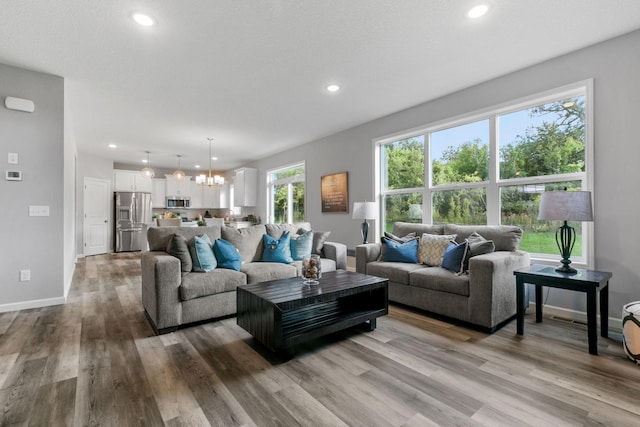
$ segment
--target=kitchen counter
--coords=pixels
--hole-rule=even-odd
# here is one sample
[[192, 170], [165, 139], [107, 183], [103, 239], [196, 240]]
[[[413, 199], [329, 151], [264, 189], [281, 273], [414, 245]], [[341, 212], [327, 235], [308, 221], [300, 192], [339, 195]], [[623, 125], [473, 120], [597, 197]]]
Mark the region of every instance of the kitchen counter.
[[247, 221], [225, 221], [225, 226], [239, 229], [243, 228], [247, 228], [251, 226], [252, 224], [251, 222]]

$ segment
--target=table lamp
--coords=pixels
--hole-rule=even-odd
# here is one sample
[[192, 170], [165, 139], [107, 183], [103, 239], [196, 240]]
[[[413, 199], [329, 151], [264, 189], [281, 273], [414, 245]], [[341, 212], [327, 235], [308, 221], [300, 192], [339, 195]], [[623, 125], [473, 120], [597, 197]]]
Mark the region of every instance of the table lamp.
[[369, 225], [367, 221], [369, 219], [375, 219], [377, 216], [377, 210], [375, 202], [363, 202], [354, 202], [353, 208], [353, 212], [352, 219], [364, 219], [361, 228], [361, 232], [363, 240], [363, 244], [367, 244]]
[[539, 208], [538, 220], [553, 221], [564, 221], [563, 225], [556, 230], [556, 241], [562, 257], [562, 265], [555, 270], [562, 273], [573, 274], [577, 273], [576, 269], [570, 267], [571, 262], [570, 257], [576, 238], [575, 229], [567, 224], [568, 221], [593, 221], [591, 198], [591, 193], [588, 191], [567, 191], [565, 187], [565, 191], [558, 191], [544, 192], [542, 195]]

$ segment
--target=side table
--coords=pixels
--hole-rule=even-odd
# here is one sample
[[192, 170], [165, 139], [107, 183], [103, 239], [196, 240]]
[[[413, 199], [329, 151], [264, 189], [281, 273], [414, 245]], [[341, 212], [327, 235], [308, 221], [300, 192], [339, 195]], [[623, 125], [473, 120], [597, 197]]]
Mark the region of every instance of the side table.
[[524, 297], [524, 283], [534, 284], [536, 288], [536, 323], [540, 323], [542, 319], [542, 286], [553, 287], [587, 293], [587, 321], [589, 354], [597, 355], [597, 307], [596, 295], [599, 290], [600, 298], [600, 325], [602, 337], [608, 337], [608, 282], [613, 273], [593, 270], [577, 269], [577, 274], [569, 274], [557, 272], [553, 266], [533, 264], [530, 267], [513, 271], [516, 278], [517, 306], [517, 335], [524, 335], [524, 308], [525, 304]]

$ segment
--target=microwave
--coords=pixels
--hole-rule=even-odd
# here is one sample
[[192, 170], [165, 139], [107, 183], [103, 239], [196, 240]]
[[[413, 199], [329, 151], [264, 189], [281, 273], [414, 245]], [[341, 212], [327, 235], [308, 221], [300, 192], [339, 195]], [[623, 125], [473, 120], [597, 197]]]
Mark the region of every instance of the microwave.
[[172, 196], [168, 196], [166, 199], [166, 207], [169, 208], [189, 208], [190, 206], [190, 198], [188, 197]]

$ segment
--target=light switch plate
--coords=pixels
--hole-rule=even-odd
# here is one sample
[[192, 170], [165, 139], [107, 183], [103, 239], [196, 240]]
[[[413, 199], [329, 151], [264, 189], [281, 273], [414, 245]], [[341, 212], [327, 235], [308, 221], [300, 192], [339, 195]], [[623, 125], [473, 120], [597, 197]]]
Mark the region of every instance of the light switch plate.
[[36, 206], [30, 205], [29, 208], [29, 216], [49, 216], [49, 206]]
[[18, 164], [18, 153], [8, 153], [8, 164]]

